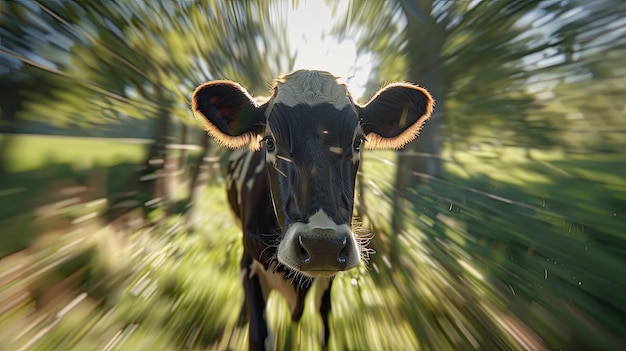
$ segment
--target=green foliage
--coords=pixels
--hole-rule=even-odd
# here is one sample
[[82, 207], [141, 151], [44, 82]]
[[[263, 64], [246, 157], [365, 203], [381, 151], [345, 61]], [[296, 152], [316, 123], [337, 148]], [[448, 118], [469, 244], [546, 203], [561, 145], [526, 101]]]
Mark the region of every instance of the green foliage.
[[375, 3], [353, 2], [345, 21], [339, 21], [335, 29], [342, 38], [355, 38], [361, 51], [377, 53], [378, 62], [370, 92], [386, 81], [411, 79], [431, 89], [437, 102], [436, 112], [445, 122], [445, 139], [463, 148], [474, 142], [493, 141], [507, 145], [541, 145], [547, 148], [556, 145], [622, 148], [616, 134], [602, 126], [613, 125], [623, 116], [622, 106], [611, 97], [624, 94], [622, 54], [625, 46], [622, 16], [626, 9], [621, 1], [599, 1], [588, 4], [572, 1], [555, 2], [547, 1], [416, 1], [408, 0]]
[[[0, 33], [3, 37], [0, 62], [5, 67], [0, 73], [2, 80], [12, 79], [11, 88], [18, 90], [17, 99], [23, 107], [18, 115], [7, 117], [31, 121], [42, 121], [59, 126], [78, 125], [84, 128], [97, 124], [106, 124], [123, 117], [154, 118], [164, 111], [171, 117], [184, 123], [196, 124], [189, 112], [189, 97], [194, 88], [206, 80], [225, 77], [240, 81], [256, 93], [265, 94], [272, 78], [288, 69], [293, 63], [283, 35], [285, 23], [277, 21], [274, 26], [266, 26], [262, 20], [269, 17], [270, 7], [264, 2], [247, 3], [225, 2], [121, 2], [77, 2], [71, 1], [49, 2], [26, 1], [6, 4], [1, 19]], [[22, 73], [22, 79], [15, 79], [16, 73]], [[108, 117], [103, 119], [103, 110], [108, 111]]]

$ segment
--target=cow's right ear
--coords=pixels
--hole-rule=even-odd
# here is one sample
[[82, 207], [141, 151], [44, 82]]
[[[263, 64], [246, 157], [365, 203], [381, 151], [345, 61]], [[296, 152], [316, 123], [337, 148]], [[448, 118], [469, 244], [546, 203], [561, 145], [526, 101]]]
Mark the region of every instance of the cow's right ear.
[[192, 98], [192, 107], [194, 115], [201, 121], [206, 131], [220, 144], [229, 148], [239, 148], [247, 146], [254, 150], [259, 150], [259, 137], [262, 133], [265, 120], [265, 105], [258, 106], [245, 89], [235, 82], [224, 80], [208, 82], [199, 86], [194, 92]]

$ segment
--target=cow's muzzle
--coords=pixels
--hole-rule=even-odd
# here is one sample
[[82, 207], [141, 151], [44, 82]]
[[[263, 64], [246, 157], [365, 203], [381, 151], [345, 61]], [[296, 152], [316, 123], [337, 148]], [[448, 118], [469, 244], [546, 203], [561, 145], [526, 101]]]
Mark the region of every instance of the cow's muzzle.
[[301, 272], [309, 276], [332, 276], [337, 272], [351, 269], [357, 266], [360, 260], [359, 251], [356, 241], [350, 227], [346, 224], [340, 225], [335, 224], [322, 210], [311, 217], [308, 223], [295, 223], [290, 226], [278, 248], [278, 260], [290, 268]]

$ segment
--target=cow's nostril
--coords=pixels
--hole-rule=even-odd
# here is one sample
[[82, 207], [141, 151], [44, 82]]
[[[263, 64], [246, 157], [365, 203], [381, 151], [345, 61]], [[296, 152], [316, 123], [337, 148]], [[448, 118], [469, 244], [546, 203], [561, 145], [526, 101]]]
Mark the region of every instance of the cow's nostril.
[[347, 243], [347, 238], [344, 238], [342, 244], [343, 247], [342, 248], [337, 257], [338, 261], [340, 264], [344, 264], [347, 262], [349, 254], [349, 251], [346, 245]]
[[298, 254], [298, 259], [299, 259], [301, 263], [307, 263], [310, 259], [310, 255], [309, 253], [306, 249], [303, 244], [303, 240], [301, 235], [299, 235], [298, 238], [298, 248], [297, 252]]

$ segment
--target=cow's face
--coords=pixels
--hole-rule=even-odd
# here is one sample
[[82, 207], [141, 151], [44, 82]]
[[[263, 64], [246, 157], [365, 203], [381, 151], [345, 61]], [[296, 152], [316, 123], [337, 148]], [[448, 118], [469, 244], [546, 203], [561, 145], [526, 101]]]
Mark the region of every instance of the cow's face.
[[434, 102], [425, 89], [407, 84], [394, 84], [383, 89], [364, 107], [355, 104], [343, 85], [337, 84], [336, 78], [326, 72], [312, 71], [297, 71], [277, 80], [271, 97], [265, 104], [257, 106], [243, 88], [229, 81], [208, 82], [194, 91], [192, 106], [195, 114], [203, 123], [207, 131], [222, 145], [233, 148], [248, 146], [253, 150], [265, 152], [273, 202], [282, 233], [277, 253], [278, 262], [309, 276], [331, 276], [338, 271], [351, 269], [359, 264], [361, 247], [351, 228], [355, 180], [362, 148], [400, 148], [416, 137], [424, 121], [430, 117]]

